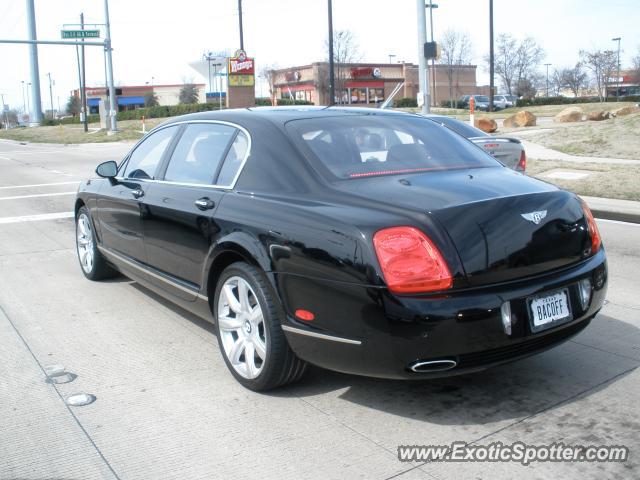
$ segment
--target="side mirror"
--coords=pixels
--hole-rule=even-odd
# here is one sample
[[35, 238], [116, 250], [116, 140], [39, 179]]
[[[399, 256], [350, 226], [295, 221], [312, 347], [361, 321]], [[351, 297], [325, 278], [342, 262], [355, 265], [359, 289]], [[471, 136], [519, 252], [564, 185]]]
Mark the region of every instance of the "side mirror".
[[102, 163], [98, 165], [95, 171], [97, 175], [103, 178], [114, 178], [117, 174], [117, 163], [114, 161], [108, 161]]

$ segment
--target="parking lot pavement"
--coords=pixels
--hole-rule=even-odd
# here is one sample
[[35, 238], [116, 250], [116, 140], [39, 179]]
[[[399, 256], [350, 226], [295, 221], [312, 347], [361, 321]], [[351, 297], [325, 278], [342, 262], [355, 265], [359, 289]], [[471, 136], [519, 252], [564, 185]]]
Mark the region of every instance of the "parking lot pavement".
[[[67, 151], [61, 146], [45, 152], [30, 144], [15, 154], [16, 145], [0, 144], [0, 187], [0, 209], [0, 380], [0, 479], [191, 478], [392, 478], [567, 478], [638, 477], [640, 473], [639, 447], [640, 327], [636, 276], [640, 266], [640, 227], [616, 222], [600, 221], [610, 265], [609, 303], [586, 330], [564, 345], [525, 360], [473, 375], [425, 382], [400, 382], [355, 377], [312, 368], [299, 384], [268, 394], [257, 394], [240, 387], [226, 370], [211, 326], [123, 277], [97, 284], [83, 278], [75, 256], [73, 219], [64, 217], [25, 221], [18, 219], [35, 215], [61, 214], [72, 210], [73, 194], [2, 200], [24, 190], [31, 195], [75, 190], [75, 185], [24, 186], [80, 180], [101, 161], [120, 158], [127, 146], [77, 146]], [[558, 442], [567, 444], [626, 445], [632, 450], [627, 463], [539, 463], [525, 467], [515, 463], [402, 463], [397, 460], [397, 445], [448, 444], [454, 441], [511, 443], [518, 440], [537, 445]], [[57, 363], [78, 377], [66, 384], [47, 384], [44, 369]], [[94, 394], [97, 401], [84, 407], [66, 407], [63, 398], [76, 393]]]

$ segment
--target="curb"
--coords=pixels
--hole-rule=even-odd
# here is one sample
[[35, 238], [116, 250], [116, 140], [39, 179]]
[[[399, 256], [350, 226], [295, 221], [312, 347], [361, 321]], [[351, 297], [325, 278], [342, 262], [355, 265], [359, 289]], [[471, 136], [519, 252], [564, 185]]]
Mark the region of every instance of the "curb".
[[640, 214], [636, 214], [621, 212], [604, 210], [594, 209], [592, 207], [591, 211], [596, 219], [601, 219], [618, 221], [632, 223], [640, 224]]

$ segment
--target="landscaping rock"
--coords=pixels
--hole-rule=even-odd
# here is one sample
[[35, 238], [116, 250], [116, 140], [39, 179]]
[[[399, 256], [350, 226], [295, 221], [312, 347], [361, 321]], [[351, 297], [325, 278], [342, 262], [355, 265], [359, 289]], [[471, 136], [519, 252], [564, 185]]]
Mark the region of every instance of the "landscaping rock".
[[592, 121], [602, 121], [611, 118], [611, 113], [607, 111], [601, 110], [597, 111], [595, 111], [587, 113], [587, 120]]
[[574, 122], [578, 122], [582, 121], [583, 114], [583, 110], [579, 107], [573, 106], [574, 107], [569, 107], [563, 110], [555, 116], [554, 121], [561, 123]]
[[487, 133], [494, 133], [497, 129], [497, 124], [495, 120], [487, 118], [480, 118], [475, 120], [475, 126], [481, 130]]
[[531, 113], [527, 111], [520, 111], [506, 118], [503, 122], [503, 126], [506, 128], [513, 128], [531, 126], [536, 126], [536, 117]]
[[640, 106], [636, 105], [632, 106], [629, 106], [620, 108], [613, 111], [611, 113], [614, 117], [628, 115], [636, 113], [640, 113]]

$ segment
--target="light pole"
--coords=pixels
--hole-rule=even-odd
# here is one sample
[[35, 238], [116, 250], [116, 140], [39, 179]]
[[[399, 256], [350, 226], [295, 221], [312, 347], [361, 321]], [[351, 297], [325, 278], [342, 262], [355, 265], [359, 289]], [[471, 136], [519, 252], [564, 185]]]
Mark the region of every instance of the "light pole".
[[105, 57], [107, 74], [109, 97], [109, 104], [110, 130], [108, 131], [108, 135], [114, 135], [117, 131], [117, 111], [113, 73], [113, 66], [111, 40], [110, 25], [108, 4], [108, 0], [104, 0], [105, 30]]
[[329, 69], [329, 98], [328, 105], [330, 106], [334, 104], [335, 100], [335, 89], [334, 66], [333, 36], [332, 4], [332, 0], [328, 0], [327, 4], [328, 10], [328, 27]]
[[[431, 72], [430, 79], [432, 87], [431, 91], [432, 93], [432, 101], [434, 107], [436, 104], [436, 95], [435, 82], [436, 78], [435, 71], [435, 60], [433, 57], [431, 60]], [[433, 9], [437, 9], [438, 5], [432, 3], [432, 0], [429, 0], [429, 3], [424, 6], [429, 9], [430, 23], [430, 41], [434, 43], [433, 11]]]
[[489, 104], [488, 108], [491, 113], [494, 109], [494, 48], [493, 7], [493, 0], [489, 0], [489, 25], [490, 47], [489, 55], [490, 71], [490, 83], [489, 100]]
[[620, 75], [620, 45], [621, 37], [617, 37], [612, 39], [612, 41], [617, 41], [617, 76], [616, 80], [617, 84], [616, 93], [616, 102], [620, 101], [619, 100]]
[[31, 82], [28, 82], [27, 85], [27, 109], [26, 113], [28, 117], [29, 119], [30, 117], [30, 92], [29, 90], [31, 86]]
[[549, 66], [553, 65], [550, 63], [546, 63], [544, 64], [546, 67], [546, 96], [548, 99], [549, 95]]
[[396, 55], [394, 54], [390, 54], [388, 55], [389, 59], [389, 64], [393, 63], [392, 60], [392, 59], [396, 57]]
[[424, 0], [417, 0], [416, 6], [417, 8], [418, 35], [418, 44], [419, 74], [419, 84], [418, 105], [421, 106], [421, 113], [426, 114], [430, 113], [430, 105], [429, 84], [427, 68], [427, 61], [425, 55], [424, 46], [427, 40], [426, 24], [425, 5]]

